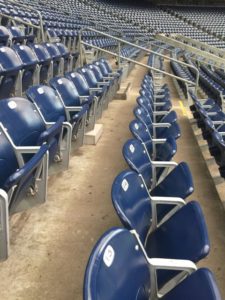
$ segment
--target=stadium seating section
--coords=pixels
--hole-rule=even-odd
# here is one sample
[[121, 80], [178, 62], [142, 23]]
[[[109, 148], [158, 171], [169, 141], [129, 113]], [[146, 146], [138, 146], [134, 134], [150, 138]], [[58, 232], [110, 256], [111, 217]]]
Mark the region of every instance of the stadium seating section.
[[[1, 25], [0, 30], [0, 203], [1, 217], [0, 258], [4, 260], [8, 257], [9, 235], [9, 215], [46, 201], [48, 188], [48, 174], [58, 169], [65, 170], [69, 167], [71, 150], [83, 146], [85, 133], [94, 129], [95, 125], [116, 95], [123, 79], [125, 62], [129, 61], [129, 72], [134, 65], [129, 60], [138, 60], [146, 54], [140, 47], [153, 49], [158, 55], [171, 52], [171, 47], [154, 39], [156, 34], [179, 34], [221, 49], [225, 49], [224, 8], [204, 8], [164, 6], [134, 6], [111, 0], [66, 0], [62, 1], [22, 0], [18, 2], [0, 0]], [[155, 84], [156, 71], [148, 71], [144, 76], [133, 112], [135, 118], [128, 126], [134, 138], [124, 141], [122, 152], [128, 168], [117, 175], [112, 184], [112, 203], [122, 224], [120, 228], [108, 229], [96, 243], [88, 261], [84, 282], [84, 300], [155, 299], [161, 298], [166, 300], [189, 299], [221, 300], [213, 273], [205, 268], [197, 268], [196, 264], [210, 253], [210, 244], [205, 217], [197, 200], [186, 201], [194, 190], [194, 181], [188, 165], [185, 161], [177, 163], [172, 159], [177, 151], [177, 141], [182, 134], [177, 115], [173, 108], [169, 86]], [[170, 63], [171, 71], [178, 77], [195, 83], [197, 75], [191, 65], [199, 69], [199, 88], [205, 96], [204, 100], [182, 80], [178, 81], [180, 88], [191, 103], [190, 108], [221, 174], [225, 179], [225, 114], [223, 110], [225, 95], [225, 70], [206, 63], [200, 63], [192, 53], [181, 49], [173, 49], [173, 59]], [[165, 72], [163, 58], [153, 54], [148, 54], [147, 66]], [[118, 53], [122, 58], [113, 60], [109, 52]], [[119, 43], [112, 36], [125, 40]]]

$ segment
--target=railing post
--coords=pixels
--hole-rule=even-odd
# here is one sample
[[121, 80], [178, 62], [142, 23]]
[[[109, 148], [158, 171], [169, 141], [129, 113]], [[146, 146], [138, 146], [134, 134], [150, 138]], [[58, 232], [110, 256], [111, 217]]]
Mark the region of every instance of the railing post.
[[80, 31], [78, 37], [78, 43], [79, 51], [80, 55], [79, 53], [80, 67], [84, 66], [83, 65], [83, 60], [82, 45], [82, 31]]
[[120, 57], [121, 53], [121, 44], [122, 43], [118, 42], [118, 66], [119, 70], [121, 66], [121, 61]]

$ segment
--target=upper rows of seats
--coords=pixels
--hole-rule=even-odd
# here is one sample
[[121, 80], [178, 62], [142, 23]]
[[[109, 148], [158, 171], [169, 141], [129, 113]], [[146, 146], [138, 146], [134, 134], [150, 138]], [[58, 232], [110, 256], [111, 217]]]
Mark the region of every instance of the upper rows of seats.
[[196, 26], [187, 23], [164, 10], [159, 7], [155, 6], [150, 6], [148, 3], [146, 6], [142, 5], [138, 5], [133, 6], [129, 3], [130, 4], [122, 4], [121, 2], [111, 1], [112, 0], [105, 1], [87, 0], [85, 1], [93, 7], [97, 8], [101, 11], [106, 15], [110, 14], [131, 23], [137, 27], [146, 30], [153, 35], [157, 33], [162, 33], [166, 34], [177, 33], [196, 39], [221, 48], [225, 48], [225, 43], [220, 38], [216, 37], [209, 33], [205, 32], [201, 29]]
[[218, 35], [218, 37], [224, 38], [225, 36], [225, 31], [224, 27], [225, 23], [224, 17], [225, 9], [224, 7], [203, 7], [199, 8], [195, 7], [196, 8], [190, 7], [183, 7], [185, 6], [180, 7], [176, 6], [177, 7], [167, 7], [166, 10], [168, 11], [172, 14], [182, 19], [187, 22], [191, 23], [198, 26], [203, 29], [216, 35]]

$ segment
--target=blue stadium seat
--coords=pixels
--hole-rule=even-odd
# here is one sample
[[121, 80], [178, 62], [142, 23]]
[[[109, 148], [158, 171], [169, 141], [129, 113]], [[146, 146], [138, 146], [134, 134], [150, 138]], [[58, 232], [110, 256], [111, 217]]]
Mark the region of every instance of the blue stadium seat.
[[[6, 130], [0, 122], [0, 139], [1, 143], [0, 154], [0, 160], [1, 170], [5, 170], [0, 175], [0, 188], [8, 193], [9, 208], [11, 211], [15, 211], [15, 207], [18, 206], [19, 202], [28, 194], [29, 189], [33, 189], [33, 198], [37, 192], [44, 203], [46, 196], [46, 187], [47, 177], [46, 179], [47, 170], [43, 170], [43, 157], [47, 154], [48, 148], [47, 144], [40, 147], [36, 147], [16, 146], [11, 139]], [[26, 156], [29, 152], [32, 155], [30, 160], [26, 161]], [[44, 172], [39, 174], [36, 171], [39, 167]], [[45, 160], [45, 169], [48, 167]]]
[[4, 26], [0, 26], [0, 46], [8, 46], [9, 42], [10, 35], [10, 31]]
[[168, 111], [155, 112], [152, 107], [149, 100], [145, 97], [141, 96], [136, 99], [139, 106], [144, 108], [148, 113], [153, 121], [156, 122], [169, 123], [171, 124], [177, 121], [177, 115], [175, 111], [174, 110]]
[[[159, 161], [170, 161], [176, 153], [177, 149], [176, 141], [171, 137], [170, 137], [166, 139], [157, 140], [155, 139], [151, 139], [151, 138], [147, 130], [140, 130], [140, 133], [135, 134], [136, 139], [137, 139], [144, 144], [144, 146], [148, 152], [149, 155], [152, 160]], [[123, 148], [123, 152], [124, 156], [126, 156], [130, 154], [128, 154], [133, 148], [132, 146], [135, 141], [135, 139], [130, 139], [124, 144]], [[145, 129], [144, 127], [143, 125], [143, 129]], [[159, 170], [157, 170], [158, 174]]]
[[87, 122], [87, 131], [93, 130], [95, 125], [95, 119], [96, 101], [96, 97], [93, 95], [81, 96], [78, 92], [78, 91], [74, 83], [69, 79], [65, 77], [56, 77], [51, 79], [49, 83], [57, 92], [62, 101], [66, 107], [83, 107], [84, 105], [88, 105]]
[[165, 139], [169, 137], [171, 137], [175, 139], [179, 138], [181, 134], [179, 125], [176, 122], [171, 124], [167, 123], [157, 123], [145, 124], [147, 123], [149, 119], [146, 120], [143, 116], [145, 115], [142, 112], [138, 110], [137, 112], [138, 118], [130, 122], [129, 126], [130, 130], [134, 136], [136, 136], [136, 132], [138, 132], [142, 129], [139, 129], [140, 127], [143, 128], [143, 127], [147, 129], [152, 138], [159, 139]]
[[202, 299], [209, 300], [222, 300], [220, 293], [215, 280], [214, 276], [211, 271], [205, 268], [203, 268], [198, 270], [191, 275], [179, 284], [172, 290], [163, 297], [162, 300], [180, 300], [178, 299], [187, 300], [191, 299], [194, 300]]
[[100, 118], [102, 114], [102, 94], [99, 93], [103, 90], [102, 89], [96, 88], [90, 88], [85, 78], [81, 73], [77, 72], [70, 72], [65, 74], [65, 76], [73, 82], [80, 96], [83, 96], [88, 97], [92, 95], [95, 96], [95, 102], [96, 100], [95, 109], [95, 114], [96, 118]]
[[[115, 178], [112, 188], [112, 200], [116, 211], [121, 221], [126, 228], [130, 230], [135, 230], [139, 236], [141, 241], [145, 247], [148, 257], [156, 258], [187, 259], [196, 263], [203, 258], [208, 255], [210, 246], [205, 220], [200, 206], [198, 202], [192, 201], [185, 205], [181, 198], [153, 197], [149, 196], [145, 188], [144, 183], [134, 171], [124, 171]], [[185, 237], [180, 244], [180, 236]], [[163, 274], [161, 280], [165, 283], [163, 278]], [[160, 208], [161, 205], [166, 207]], [[171, 204], [171, 209], [168, 208]], [[156, 209], [159, 205], [159, 210]], [[174, 209], [175, 204], [177, 207]]]
[[127, 170], [122, 172], [116, 177], [112, 186], [112, 190], [111, 192], [113, 204], [118, 214], [120, 214], [120, 219], [124, 226], [126, 227], [130, 226], [130, 229], [134, 228], [140, 236], [143, 244], [149, 232], [153, 231], [176, 212], [180, 208], [185, 205], [185, 201], [177, 197], [152, 197], [149, 192], [141, 175], [134, 171], [130, 170]]
[[[125, 299], [134, 300], [138, 299], [142, 300], [155, 299], [159, 297], [164, 300], [178, 300], [182, 299], [187, 300], [191, 299], [196, 300], [200, 299], [211, 300], [221, 300], [221, 298], [214, 278], [209, 270], [205, 269], [200, 269], [196, 271], [196, 267], [192, 262], [180, 260], [156, 259], [148, 259], [138, 240], [137, 236], [125, 229], [115, 228], [108, 231], [99, 239], [91, 253], [86, 269], [84, 281], [83, 294], [84, 300], [112, 300]], [[158, 292], [158, 271], [164, 270], [166, 273], [168, 269], [177, 270], [184, 270], [186, 277], [181, 283], [176, 281], [167, 294]], [[121, 276], [121, 270], [123, 270], [123, 276]]]
[[15, 95], [21, 96], [22, 95], [21, 72], [23, 65], [21, 61], [13, 49], [3, 46], [4, 47], [0, 47], [0, 64], [1, 66], [0, 75], [2, 78], [0, 85], [0, 99], [1, 99]]
[[108, 98], [107, 100], [108, 95], [109, 87], [105, 85], [103, 86], [100, 84], [99, 84], [93, 71], [86, 67], [82, 67], [77, 70], [85, 79], [88, 85], [90, 90], [94, 92], [98, 97], [99, 101], [98, 99], [97, 111], [99, 112], [99, 117], [101, 117], [103, 109], [103, 108], [107, 106]]
[[60, 51], [56, 44], [52, 43], [44, 43], [42, 44], [48, 52], [50, 56], [53, 63], [53, 76], [62, 75], [63, 75], [64, 71], [64, 64], [63, 55]]
[[43, 45], [39, 44], [29, 44], [29, 46], [35, 53], [38, 59], [38, 64], [40, 68], [40, 83], [44, 84], [48, 82], [53, 76], [53, 63], [50, 55], [47, 50]]
[[95, 61], [94, 64], [99, 67], [100, 71], [101, 69], [102, 74], [104, 77], [105, 78], [109, 80], [113, 80], [115, 86], [115, 90], [117, 90], [119, 87], [119, 78], [118, 73], [114, 73], [110, 72], [109, 71], [106, 66], [102, 61], [98, 60], [99, 61]]
[[[134, 139], [129, 147], [124, 148], [123, 154], [126, 161], [130, 168], [140, 174], [143, 178], [146, 185], [150, 190], [151, 196], [171, 196], [178, 197], [184, 199], [188, 197], [194, 191], [192, 176], [188, 166], [184, 161], [178, 164], [174, 162], [158, 161], [151, 161], [151, 160], [147, 151], [143, 144], [138, 140]], [[176, 185], [173, 183], [176, 182]]]
[[73, 63], [73, 58], [72, 56], [65, 45], [62, 43], [57, 43], [54, 45], [56, 45], [61, 55], [61, 57], [63, 60], [62, 65], [63, 63], [62, 70], [62, 74], [64, 74], [66, 72], [72, 71]]
[[[63, 125], [67, 128], [69, 122], [72, 126], [72, 135], [77, 148], [83, 145], [85, 127], [86, 123], [86, 116], [88, 108], [88, 105], [80, 106], [78, 107], [74, 106], [66, 107], [54, 89], [50, 87], [42, 85], [38, 85], [29, 88], [26, 92], [27, 98], [32, 102], [33, 102], [44, 118], [45, 122], [51, 122], [56, 123], [59, 119], [63, 117]], [[66, 133], [70, 135], [70, 130]], [[65, 139], [65, 133], [64, 137]]]
[[164, 101], [158, 102], [158, 103], [154, 101], [154, 95], [147, 92], [146, 90], [142, 89], [139, 91], [140, 95], [140, 96], [145, 97], [150, 101], [151, 104], [152, 102], [152, 106], [155, 112], [156, 111], [169, 111], [172, 107], [171, 103], [169, 101], [163, 102]]
[[38, 60], [35, 54], [32, 50], [31, 48], [26, 45], [21, 45], [17, 44], [12, 46], [12, 49], [16, 52], [23, 64], [22, 75], [22, 92], [25, 92], [28, 87], [34, 84], [39, 84], [39, 71], [37, 67], [38, 61]]
[[[15, 146], [3, 125], [0, 122], [0, 170], [1, 168], [0, 177], [0, 209], [1, 217], [0, 248], [0, 260], [4, 260], [7, 259], [9, 250], [9, 234], [8, 215], [28, 208], [36, 204], [42, 203], [46, 201], [47, 193], [48, 165], [48, 145], [43, 145], [40, 147], [31, 147]], [[32, 157], [27, 161], [25, 161], [26, 157], [29, 153]]]
[[154, 122], [154, 114], [148, 113], [148, 111], [144, 108], [143, 107], [139, 105], [135, 107], [133, 111], [136, 118], [136, 119], [140, 120], [144, 123], [145, 123], [152, 135], [160, 136], [161, 135], [168, 135], [172, 136], [177, 139], [181, 135], [179, 126], [177, 122], [175, 121], [176, 115], [177, 114], [173, 114], [173, 111], [171, 111], [166, 115], [162, 116], [164, 117], [159, 120], [156, 120], [156, 122]]
[[[50, 163], [55, 162], [53, 161], [60, 162], [60, 166], [64, 168], [68, 168], [69, 160], [71, 135], [68, 134], [68, 140], [66, 146], [61, 144], [62, 135], [64, 126], [63, 123], [63, 117], [59, 118], [59, 120], [55, 123], [49, 122], [45, 122], [39, 111], [36, 106], [26, 99], [20, 98], [11, 98], [7, 99], [0, 100], [0, 121], [7, 130], [9, 135], [16, 146], [40, 146], [46, 143], [49, 147], [49, 157]], [[69, 133], [69, 129], [71, 131], [70, 126], [67, 126]], [[28, 158], [31, 156], [27, 156], [27, 160]]]

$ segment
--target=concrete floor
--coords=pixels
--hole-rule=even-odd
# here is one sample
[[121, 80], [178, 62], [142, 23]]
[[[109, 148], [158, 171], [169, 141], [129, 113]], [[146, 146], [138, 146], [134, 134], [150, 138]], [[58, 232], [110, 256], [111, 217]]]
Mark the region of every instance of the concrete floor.
[[[133, 118], [132, 112], [142, 78], [144, 74], [144, 68], [135, 67], [128, 79], [133, 84], [130, 92], [128, 101], [117, 100], [111, 103], [100, 121], [104, 126], [104, 132], [97, 146], [85, 146], [71, 155], [70, 167], [68, 171], [52, 176], [49, 181], [48, 202], [43, 205], [12, 217], [10, 222], [11, 242], [11, 253], [9, 259], [0, 265], [0, 300], [81, 300], [84, 270], [91, 250], [96, 241], [104, 231], [113, 226], [121, 226], [112, 206], [110, 193], [113, 180], [118, 173], [127, 167], [123, 159], [121, 149], [127, 138], [132, 137], [127, 126]], [[179, 121], [182, 131], [182, 137], [178, 142], [178, 152], [175, 159], [177, 161], [186, 160], [189, 164], [195, 181], [195, 191], [191, 198], [199, 200], [204, 210], [211, 240], [211, 255], [200, 264], [208, 267], [215, 272], [223, 296], [225, 300], [225, 288], [223, 284], [225, 276], [225, 268], [224, 264], [225, 258], [225, 216], [217, 195], [194, 137], [187, 118], [183, 114], [173, 87], [174, 104], [179, 116]]]

